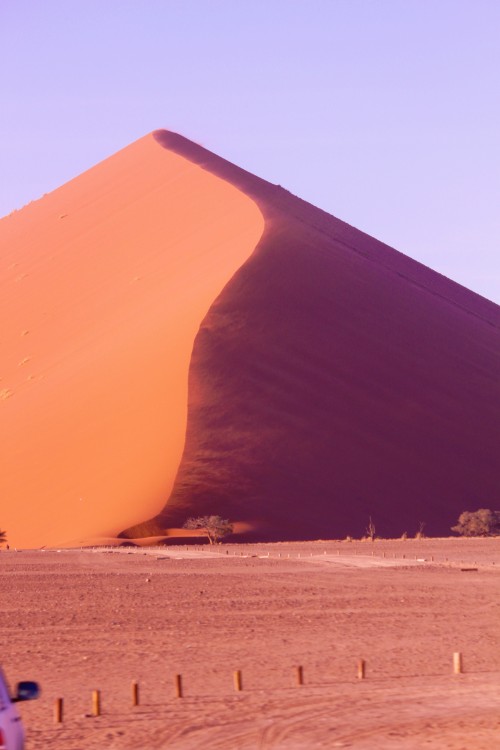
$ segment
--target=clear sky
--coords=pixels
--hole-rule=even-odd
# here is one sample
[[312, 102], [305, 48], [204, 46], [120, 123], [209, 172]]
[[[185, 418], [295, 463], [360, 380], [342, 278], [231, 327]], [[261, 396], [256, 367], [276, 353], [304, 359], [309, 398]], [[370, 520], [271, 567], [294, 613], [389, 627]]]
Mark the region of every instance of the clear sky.
[[4, 215], [55, 188], [151, 130], [164, 127], [181, 133], [246, 169], [287, 189], [498, 303], [500, 295], [500, 0], [0, 0], [0, 215]]

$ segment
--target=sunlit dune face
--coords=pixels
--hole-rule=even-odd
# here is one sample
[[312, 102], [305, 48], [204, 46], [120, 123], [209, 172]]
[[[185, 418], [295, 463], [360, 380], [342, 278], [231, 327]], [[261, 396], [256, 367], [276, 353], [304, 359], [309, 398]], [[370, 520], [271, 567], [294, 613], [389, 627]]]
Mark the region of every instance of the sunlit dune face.
[[255, 204], [231, 185], [159, 146], [149, 135], [43, 199], [2, 220], [0, 224], [1, 259], [0, 294], [1, 339], [0, 392], [2, 470], [0, 474], [0, 528], [6, 529], [11, 546], [48, 545], [84, 536], [111, 535], [160, 511], [168, 497], [183, 450], [186, 422], [188, 369], [194, 338], [203, 317], [221, 289], [252, 252], [263, 231], [263, 218]]

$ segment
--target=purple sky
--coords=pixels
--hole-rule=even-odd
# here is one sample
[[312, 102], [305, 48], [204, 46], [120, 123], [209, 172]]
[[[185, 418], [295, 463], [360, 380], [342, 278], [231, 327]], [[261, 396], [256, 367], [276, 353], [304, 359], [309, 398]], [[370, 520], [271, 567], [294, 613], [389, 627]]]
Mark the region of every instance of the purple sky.
[[179, 132], [254, 173], [278, 184], [496, 302], [500, 302], [500, 1], [494, 0], [203, 0], [1, 0], [0, 5], [0, 68], [2, 100], [0, 111], [0, 216], [40, 197], [151, 130], [165, 127]]

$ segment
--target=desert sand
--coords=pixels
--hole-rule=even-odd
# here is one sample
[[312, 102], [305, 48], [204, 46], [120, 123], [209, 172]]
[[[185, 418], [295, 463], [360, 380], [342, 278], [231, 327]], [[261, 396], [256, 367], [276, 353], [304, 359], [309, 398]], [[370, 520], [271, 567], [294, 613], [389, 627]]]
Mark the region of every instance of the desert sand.
[[308, 539], [362, 535], [371, 516], [381, 536], [413, 535], [423, 521], [429, 535], [445, 535], [463, 510], [498, 506], [498, 455], [500, 444], [500, 308], [326, 213], [175, 134], [157, 130], [72, 181], [0, 222], [2, 349], [0, 374], [1, 420], [0, 522], [14, 547], [71, 544], [117, 536], [150, 537], [181, 526], [191, 515], [220, 514], [234, 522], [241, 539]]
[[[2, 662], [11, 682], [28, 678], [40, 680], [44, 694], [39, 700], [21, 707], [28, 734], [26, 750], [45, 748], [68, 750], [196, 749], [202, 747], [234, 750], [328, 748], [344, 747], [359, 750], [491, 750], [499, 745], [500, 653], [499, 545], [497, 539], [294, 543], [208, 547], [167, 547], [147, 549], [0, 552]], [[64, 697], [64, 720], [61, 728], [53, 724], [53, 702]], [[102, 717], [91, 717], [91, 691], [101, 689]], [[452, 653], [462, 651], [464, 674], [452, 674]], [[139, 680], [140, 706], [131, 707], [131, 680]], [[174, 675], [183, 675], [184, 698], [174, 697]], [[234, 691], [233, 670], [242, 671], [243, 691]], [[366, 680], [357, 679], [357, 661], [366, 659]], [[303, 666], [304, 685], [296, 684], [296, 666]]]

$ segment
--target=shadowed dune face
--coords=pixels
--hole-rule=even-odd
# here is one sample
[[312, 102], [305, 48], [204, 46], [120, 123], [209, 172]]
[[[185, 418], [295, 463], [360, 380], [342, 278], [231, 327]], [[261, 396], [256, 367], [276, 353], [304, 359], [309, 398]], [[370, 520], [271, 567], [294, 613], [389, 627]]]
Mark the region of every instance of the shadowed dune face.
[[159, 135], [164, 144], [237, 185], [258, 203], [266, 219], [266, 230], [256, 251], [230, 281], [205, 318], [195, 342], [190, 370], [188, 427], [185, 450], [173, 491], [163, 512], [145, 530], [180, 525], [189, 515], [215, 513], [250, 524], [261, 538], [312, 538], [363, 534], [371, 515], [379, 532], [387, 535], [414, 534], [423, 520], [428, 534], [445, 534], [463, 509], [499, 505], [497, 462], [500, 443], [500, 308], [336, 219], [171, 134]]
[[0, 391], [2, 470], [0, 474], [0, 522], [13, 546], [33, 546], [114, 533], [159, 511], [171, 489], [183, 449], [186, 423], [188, 369], [194, 339], [204, 316], [221, 289], [252, 252], [264, 228], [263, 217], [253, 201], [231, 185], [161, 146], [149, 135], [49, 195], [0, 221], [2, 351]]

